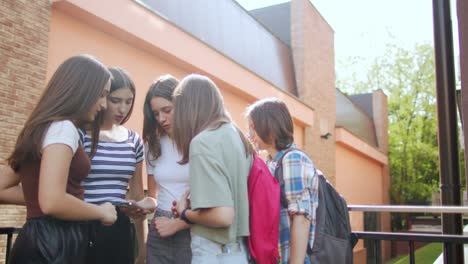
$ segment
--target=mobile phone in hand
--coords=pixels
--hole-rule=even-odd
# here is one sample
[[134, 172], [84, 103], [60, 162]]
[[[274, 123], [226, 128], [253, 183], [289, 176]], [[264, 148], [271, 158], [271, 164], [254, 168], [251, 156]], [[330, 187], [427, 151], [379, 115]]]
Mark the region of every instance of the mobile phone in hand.
[[116, 207], [132, 209], [141, 208], [134, 202], [129, 201], [125, 201], [123, 202], [117, 202], [113, 204], [116, 206]]

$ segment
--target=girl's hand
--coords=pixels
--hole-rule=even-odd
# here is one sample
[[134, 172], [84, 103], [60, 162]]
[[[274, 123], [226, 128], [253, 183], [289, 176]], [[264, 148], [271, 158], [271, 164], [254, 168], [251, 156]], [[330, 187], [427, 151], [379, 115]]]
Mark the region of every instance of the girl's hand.
[[154, 213], [154, 210], [155, 212], [157, 205], [157, 200], [151, 197], [146, 197], [136, 203], [140, 208], [144, 209], [146, 214], [150, 213]]
[[100, 205], [99, 206], [102, 212], [102, 216], [101, 219], [99, 219], [103, 225], [108, 226], [112, 225], [117, 219], [117, 212], [115, 208], [115, 206], [108, 202], [107, 202]]
[[129, 208], [127, 207], [120, 207], [120, 211], [124, 213], [130, 218], [135, 220], [143, 217], [143, 216], [147, 214], [145, 214], [143, 209], [136, 207]]
[[136, 201], [132, 200], [128, 200], [129, 203], [133, 205], [129, 207], [123, 207], [125, 206], [119, 207], [120, 211], [124, 213], [130, 218], [136, 220], [144, 217], [147, 213], [145, 209], [140, 207], [138, 203]]
[[128, 208], [122, 206], [121, 211], [123, 212], [128, 216], [133, 219], [139, 219], [145, 216], [150, 213], [154, 212], [157, 206], [157, 203], [155, 199], [150, 197], [146, 197], [141, 200], [137, 202], [133, 201], [134, 200], [129, 200], [129, 202], [136, 205]]
[[173, 205], [171, 209], [172, 212], [175, 217], [180, 217], [180, 215], [184, 209], [188, 208], [190, 209], [191, 208], [190, 199], [190, 192], [188, 189], [182, 196], [179, 201], [173, 201]]
[[153, 221], [154, 221], [154, 225], [160, 237], [167, 237], [172, 235], [179, 231], [187, 226], [187, 224], [179, 219], [172, 219], [165, 217], [155, 217]]

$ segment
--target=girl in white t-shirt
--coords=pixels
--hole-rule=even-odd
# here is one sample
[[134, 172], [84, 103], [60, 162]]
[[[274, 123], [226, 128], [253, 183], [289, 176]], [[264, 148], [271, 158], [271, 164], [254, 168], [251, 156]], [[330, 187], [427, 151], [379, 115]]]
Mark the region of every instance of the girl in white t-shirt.
[[[11, 253], [9, 263], [15, 264], [42, 263], [65, 263], [84, 264], [88, 246], [88, 225], [86, 220], [98, 220], [105, 225], [112, 225], [116, 219], [115, 207], [109, 203], [94, 205], [83, 201], [83, 189], [80, 183], [88, 174], [90, 167], [89, 159], [79, 141], [77, 127], [94, 122], [92, 135], [100, 133], [95, 118], [98, 112], [106, 108], [106, 98], [110, 88], [111, 74], [98, 60], [86, 55], [80, 55], [68, 59], [60, 65], [48, 83], [42, 95], [19, 135], [13, 152], [8, 159], [8, 164], [12, 170], [6, 169], [0, 177], [0, 199], [7, 203], [26, 204], [27, 219], [16, 240]], [[95, 150], [96, 145], [94, 140], [91, 149]], [[11, 198], [3, 199], [7, 193]]]
[[192, 258], [190, 243], [191, 243], [189, 225], [178, 218], [173, 218], [171, 211], [173, 201], [178, 201], [189, 188], [189, 181], [188, 164], [183, 165], [177, 164], [181, 157], [172, 139], [172, 114], [173, 110], [172, 99], [172, 93], [178, 83], [177, 79], [169, 75], [161, 77], [151, 85], [146, 97], [144, 107], [144, 123], [143, 136], [145, 144], [148, 179], [148, 195], [157, 198], [158, 206], [148, 233], [147, 248], [147, 264], [164, 263], [190, 263]]

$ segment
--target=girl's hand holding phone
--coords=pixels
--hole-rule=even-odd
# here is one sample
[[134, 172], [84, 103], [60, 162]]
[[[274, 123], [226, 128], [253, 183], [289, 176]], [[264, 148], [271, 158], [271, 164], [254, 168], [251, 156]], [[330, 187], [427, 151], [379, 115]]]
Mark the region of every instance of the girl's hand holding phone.
[[129, 217], [133, 219], [137, 219], [143, 217], [141, 216], [147, 215], [143, 212], [146, 211], [142, 208], [140, 208], [136, 202], [132, 200], [128, 200], [128, 201], [116, 203], [116, 206], [124, 213]]
[[147, 197], [137, 202], [132, 200], [129, 200], [125, 202], [116, 204], [120, 209], [123, 212], [131, 218], [134, 219], [138, 219], [143, 217], [150, 213], [154, 212], [157, 204], [155, 200], [151, 198]]
[[137, 202], [138, 206], [143, 209], [146, 210], [146, 214], [151, 213], [152, 213], [156, 210], [157, 204], [157, 200], [151, 197], [146, 197], [141, 200]]

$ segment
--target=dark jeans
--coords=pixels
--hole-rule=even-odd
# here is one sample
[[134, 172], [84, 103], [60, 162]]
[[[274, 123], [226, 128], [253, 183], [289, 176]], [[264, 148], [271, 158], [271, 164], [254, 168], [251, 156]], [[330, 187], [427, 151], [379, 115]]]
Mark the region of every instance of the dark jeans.
[[111, 226], [104, 226], [99, 222], [93, 222], [91, 233], [90, 235], [91, 245], [88, 251], [87, 264], [133, 264], [135, 259], [135, 233], [134, 226], [131, 222], [128, 216], [121, 212], [117, 208], [117, 221]]
[[[190, 264], [192, 259], [191, 244], [191, 238], [190, 229], [182, 230], [169, 237], [163, 238], [159, 236], [154, 225], [154, 221], [152, 221], [149, 228], [147, 243], [147, 264]], [[160, 216], [171, 218], [172, 216], [171, 212], [163, 211], [158, 209], [155, 214], [155, 217], [162, 217]]]
[[64, 263], [75, 264], [84, 264], [88, 245], [88, 234], [89, 222], [64, 221], [51, 217], [45, 216], [36, 218], [28, 219], [21, 230], [16, 240], [11, 252], [9, 263], [14, 264], [60, 264]]

